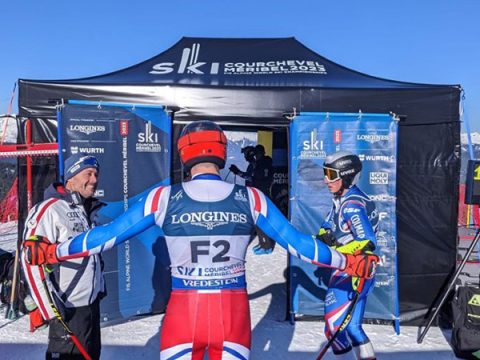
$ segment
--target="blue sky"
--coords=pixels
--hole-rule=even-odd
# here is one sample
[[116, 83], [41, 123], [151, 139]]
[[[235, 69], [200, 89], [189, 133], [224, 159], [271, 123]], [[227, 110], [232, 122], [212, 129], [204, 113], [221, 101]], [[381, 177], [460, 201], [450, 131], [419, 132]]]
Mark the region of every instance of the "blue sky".
[[402, 81], [441, 84], [459, 84], [465, 89], [467, 114], [472, 131], [480, 131], [480, 0], [408, 0], [396, 1], [374, 0], [318, 0], [274, 1], [182, 0], [166, 1], [84, 0], [76, 2], [61, 0], [19, 0], [5, 2], [0, 5], [0, 114], [7, 111], [14, 83], [18, 78], [37, 79], [64, 79], [92, 76], [114, 71], [138, 63], [159, 53], [176, 43], [182, 36], [200, 37], [295, 37], [308, 47], [325, 57], [352, 69], [372, 75]]

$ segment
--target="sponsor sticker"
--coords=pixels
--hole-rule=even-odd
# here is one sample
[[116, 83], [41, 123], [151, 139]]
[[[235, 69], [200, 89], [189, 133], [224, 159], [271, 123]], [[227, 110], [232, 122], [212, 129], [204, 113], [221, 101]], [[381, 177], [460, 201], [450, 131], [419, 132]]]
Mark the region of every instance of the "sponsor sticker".
[[122, 137], [127, 136], [128, 136], [129, 131], [129, 127], [128, 120], [120, 120], [120, 134]]
[[380, 185], [378, 184], [384, 185], [389, 183], [389, 176], [388, 172], [370, 172], [369, 177], [369, 183], [373, 185]]

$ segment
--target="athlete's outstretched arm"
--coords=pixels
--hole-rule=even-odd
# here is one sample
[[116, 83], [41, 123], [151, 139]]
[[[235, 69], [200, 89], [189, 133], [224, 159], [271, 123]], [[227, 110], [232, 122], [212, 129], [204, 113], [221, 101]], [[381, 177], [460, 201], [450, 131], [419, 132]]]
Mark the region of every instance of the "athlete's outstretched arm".
[[275, 205], [265, 195], [255, 188], [249, 188], [252, 194], [254, 211], [254, 218], [258, 227], [268, 236], [290, 252], [293, 255], [300, 258], [305, 261], [318, 265], [343, 269], [345, 266], [345, 256], [329, 247], [312, 236], [303, 233], [294, 228]]
[[145, 200], [142, 199], [131, 207], [124, 213], [109, 223], [101, 226], [96, 227], [69, 240], [58, 244], [56, 253], [59, 261], [61, 261], [73, 258], [93, 255], [107, 250], [117, 245], [142, 232], [155, 224], [154, 213], [144, 216]]

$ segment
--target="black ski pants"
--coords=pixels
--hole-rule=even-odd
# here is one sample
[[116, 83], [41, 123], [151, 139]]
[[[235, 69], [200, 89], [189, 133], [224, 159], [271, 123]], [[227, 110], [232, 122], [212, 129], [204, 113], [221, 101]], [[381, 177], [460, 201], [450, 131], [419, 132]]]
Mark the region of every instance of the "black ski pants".
[[[100, 358], [101, 346], [100, 315], [100, 300], [98, 297], [91, 305], [82, 307], [72, 308], [66, 308], [63, 318], [70, 329], [93, 360], [97, 360]], [[83, 356], [68, 335], [65, 329], [59, 320], [55, 318], [49, 322], [49, 331], [48, 346], [46, 354], [46, 360], [84, 360]]]

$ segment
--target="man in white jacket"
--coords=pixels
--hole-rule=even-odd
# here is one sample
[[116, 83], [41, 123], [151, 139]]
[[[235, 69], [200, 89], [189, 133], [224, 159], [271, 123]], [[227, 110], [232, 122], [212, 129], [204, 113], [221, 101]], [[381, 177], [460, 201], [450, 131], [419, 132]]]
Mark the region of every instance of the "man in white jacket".
[[[99, 359], [101, 347], [100, 318], [99, 302], [104, 293], [104, 281], [102, 271], [103, 266], [99, 255], [93, 255], [83, 258], [71, 259], [56, 265], [31, 266], [22, 258], [23, 268], [33, 297], [38, 307], [30, 313], [31, 331], [49, 324], [49, 338], [46, 359], [84, 359], [79, 346], [74, 343], [67, 332], [65, 325], [72, 331], [76, 339], [92, 359]], [[96, 157], [84, 154], [75, 154], [65, 160], [64, 185], [59, 183], [53, 184], [45, 191], [44, 201], [34, 206], [29, 213], [26, 221], [24, 237], [41, 236], [47, 238], [53, 243], [61, 243], [95, 226], [95, 215], [103, 204], [93, 197], [96, 189], [100, 166]], [[62, 320], [58, 319], [55, 314], [56, 309], [61, 315]]]

